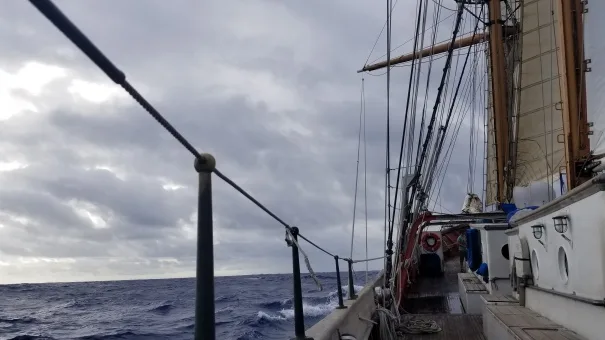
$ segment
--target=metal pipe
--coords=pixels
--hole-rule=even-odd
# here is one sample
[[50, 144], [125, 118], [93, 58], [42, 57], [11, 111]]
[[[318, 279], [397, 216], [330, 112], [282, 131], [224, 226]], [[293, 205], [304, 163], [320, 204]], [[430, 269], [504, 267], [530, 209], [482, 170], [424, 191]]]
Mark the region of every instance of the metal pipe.
[[302, 296], [301, 278], [300, 273], [299, 250], [297, 244], [297, 238], [299, 231], [297, 227], [291, 227], [290, 230], [293, 240], [289, 244], [292, 248], [293, 272], [293, 283], [294, 297], [293, 301], [294, 305], [295, 329], [295, 339], [298, 340], [310, 339], [305, 336], [304, 316]]
[[353, 268], [353, 264], [352, 260], [348, 259], [347, 261], [348, 265], [348, 274], [349, 272], [348, 280], [349, 300], [353, 300], [357, 298], [356, 297], [354, 289]]
[[216, 163], [214, 157], [208, 154], [202, 154], [200, 158], [196, 158], [194, 166], [199, 175], [198, 208], [197, 235], [196, 287], [195, 320], [195, 329], [194, 340], [215, 340], [215, 319], [214, 286], [213, 231], [212, 190], [211, 180], [212, 172], [215, 168]]
[[345, 309], [346, 307], [343, 302], [342, 288], [340, 272], [339, 265], [339, 256], [337, 255], [335, 256], [334, 257], [336, 266], [337, 282], [338, 307], [335, 309]]

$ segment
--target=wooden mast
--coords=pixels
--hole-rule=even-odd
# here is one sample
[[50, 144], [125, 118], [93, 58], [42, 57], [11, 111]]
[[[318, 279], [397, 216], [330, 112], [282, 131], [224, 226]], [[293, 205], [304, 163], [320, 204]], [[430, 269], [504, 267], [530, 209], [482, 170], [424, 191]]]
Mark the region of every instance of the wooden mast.
[[509, 162], [510, 158], [509, 149], [509, 123], [507, 105], [507, 94], [506, 85], [507, 81], [504, 56], [504, 50], [503, 33], [500, 0], [489, 0], [488, 4], [489, 12], [489, 38], [490, 60], [492, 85], [492, 96], [496, 150], [497, 172], [497, 198], [500, 203], [509, 201], [506, 188]]
[[[490, 21], [489, 26], [489, 33], [478, 33], [473, 37], [460, 38], [454, 42], [454, 48], [461, 48], [489, 40], [492, 89], [497, 167], [497, 200], [502, 203], [511, 200], [507, 193], [512, 191], [506, 189], [508, 172], [507, 168], [510, 163], [510, 153], [509, 122], [507, 100], [507, 80], [504, 56], [504, 34], [508, 35], [517, 33], [514, 28], [504, 27], [501, 15], [500, 0], [488, 0], [489, 14]], [[429, 47], [415, 53], [405, 54], [387, 61], [383, 61], [373, 64], [364, 66], [359, 72], [378, 70], [385, 67], [440, 53], [448, 50], [449, 42]]]
[[560, 46], [558, 53], [562, 89], [561, 93], [564, 135], [560, 142], [564, 142], [567, 182], [567, 189], [570, 190], [590, 178], [590, 174], [586, 174], [581, 171], [581, 166], [589, 156], [590, 151], [586, 104], [586, 89], [584, 73], [583, 47], [582, 12], [583, 5], [581, 0], [558, 0], [558, 34], [556, 38]]

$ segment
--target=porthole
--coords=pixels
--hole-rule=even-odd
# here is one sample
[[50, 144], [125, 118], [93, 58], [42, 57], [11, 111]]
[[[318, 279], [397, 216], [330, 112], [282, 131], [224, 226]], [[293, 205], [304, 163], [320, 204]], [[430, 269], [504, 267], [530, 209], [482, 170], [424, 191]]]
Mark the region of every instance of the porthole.
[[533, 250], [531, 256], [531, 263], [533, 275], [533, 276], [536, 281], [539, 277], [539, 261], [537, 255], [536, 250]]
[[508, 244], [506, 244], [502, 246], [501, 251], [502, 256], [506, 259], [509, 260], [509, 248]]
[[558, 251], [558, 263], [560, 276], [564, 283], [567, 283], [569, 278], [569, 268], [567, 256], [565, 251], [563, 247], [560, 247]]

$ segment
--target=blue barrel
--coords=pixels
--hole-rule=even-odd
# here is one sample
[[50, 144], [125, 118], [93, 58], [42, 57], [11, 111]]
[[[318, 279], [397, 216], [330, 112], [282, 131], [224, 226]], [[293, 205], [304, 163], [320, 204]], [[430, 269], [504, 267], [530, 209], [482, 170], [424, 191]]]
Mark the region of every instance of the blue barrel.
[[479, 230], [470, 228], [466, 231], [468, 258], [468, 265], [472, 272], [478, 269], [482, 262], [482, 252], [481, 247], [480, 234]]

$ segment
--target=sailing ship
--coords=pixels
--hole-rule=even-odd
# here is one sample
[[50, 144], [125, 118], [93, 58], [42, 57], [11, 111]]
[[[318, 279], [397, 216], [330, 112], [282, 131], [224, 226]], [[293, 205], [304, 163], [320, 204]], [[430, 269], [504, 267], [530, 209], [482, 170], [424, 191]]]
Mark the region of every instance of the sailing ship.
[[[390, 58], [390, 16], [393, 4], [387, 1], [387, 59], [364, 66], [360, 73], [386, 69], [388, 83], [390, 69], [402, 65], [411, 66], [408, 96], [419, 96], [420, 65], [431, 64], [439, 57], [445, 58], [441, 82], [426, 81], [427, 87], [438, 90], [431, 101], [435, 103], [429, 124], [421, 105], [411, 108], [402, 146], [413, 143], [414, 132], [420, 135], [411, 154], [396, 166], [412, 170], [397, 174], [395, 197], [400, 196], [398, 221], [388, 221], [397, 231], [393, 252], [390, 234], [385, 246], [387, 262], [381, 277], [367, 285], [356, 298], [345, 301], [346, 309], [338, 309], [308, 330], [306, 336], [317, 339], [604, 339], [600, 323], [605, 319], [605, 194], [603, 123], [605, 72], [605, 41], [597, 36], [605, 29], [597, 15], [605, 12], [605, 2], [572, 0], [484, 0], [428, 1], [418, 0], [413, 52]], [[458, 91], [451, 95], [448, 107], [442, 95], [450, 77], [461, 81], [466, 73], [454, 70], [451, 61], [455, 51], [485, 63], [485, 68], [470, 67], [485, 83], [485, 89], [473, 83], [469, 92], [486, 98], [481, 104], [470, 103], [472, 111], [480, 104], [480, 116], [485, 117], [484, 188], [481, 198], [470, 191], [460, 214], [444, 214], [431, 211], [429, 202], [435, 191], [432, 184], [440, 159], [448, 154], [441, 152], [444, 137], [452, 127], [450, 119]], [[435, 26], [439, 23], [439, 11], [454, 7], [456, 18], [449, 40], [438, 45], [425, 31], [428, 6], [432, 7]], [[460, 272], [456, 253], [459, 234], [467, 245], [467, 266]], [[477, 26], [471, 33], [460, 34], [462, 15], [473, 18]], [[418, 130], [412, 117], [423, 115], [423, 123]]]
[[[388, 86], [392, 67], [403, 64], [411, 65], [402, 141], [394, 176], [395, 190], [390, 190], [391, 161], [387, 151], [385, 191], [385, 271], [354, 295], [352, 272], [353, 259], [349, 259], [349, 296], [346, 302], [308, 330], [303, 327], [298, 237], [319, 248], [216, 169], [213, 156], [198, 153], [127, 81], [125, 77], [50, 0], [29, 0], [116, 83], [123, 87], [141, 106], [195, 156], [199, 176], [197, 289], [195, 339], [214, 339], [214, 302], [211, 173], [221, 178], [286, 227], [286, 240], [293, 250], [295, 338], [322, 340], [345, 339], [604, 339], [600, 325], [605, 319], [605, 179], [601, 160], [605, 155], [602, 125], [605, 78], [605, 41], [597, 35], [602, 32], [598, 13], [605, 13], [605, 2], [572, 0], [418, 0], [413, 52], [392, 59], [390, 46], [392, 1], [387, 1], [387, 60], [363, 66], [362, 73], [386, 68]], [[461, 213], [437, 213], [430, 205], [442, 192], [435, 180], [444, 169], [443, 160], [451, 156], [451, 147], [442, 152], [447, 137], [455, 134], [465, 116], [456, 104], [470, 97], [470, 110], [479, 114], [471, 119], [471, 127], [481, 117], [485, 117], [484, 189], [480, 199], [470, 186]], [[454, 12], [453, 30], [447, 42], [436, 44], [441, 9]], [[444, 66], [437, 83], [428, 78], [420, 82], [422, 71], [431, 74], [433, 64]], [[460, 240], [466, 240], [466, 265], [459, 269]], [[426, 34], [428, 7], [433, 8], [433, 33]], [[471, 32], [462, 31], [463, 15], [472, 18]], [[471, 139], [469, 157], [478, 153], [478, 139]], [[458, 52], [464, 64], [453, 67], [453, 53]], [[337, 271], [340, 258], [324, 250], [335, 258]], [[424, 100], [420, 90], [425, 83]]]

